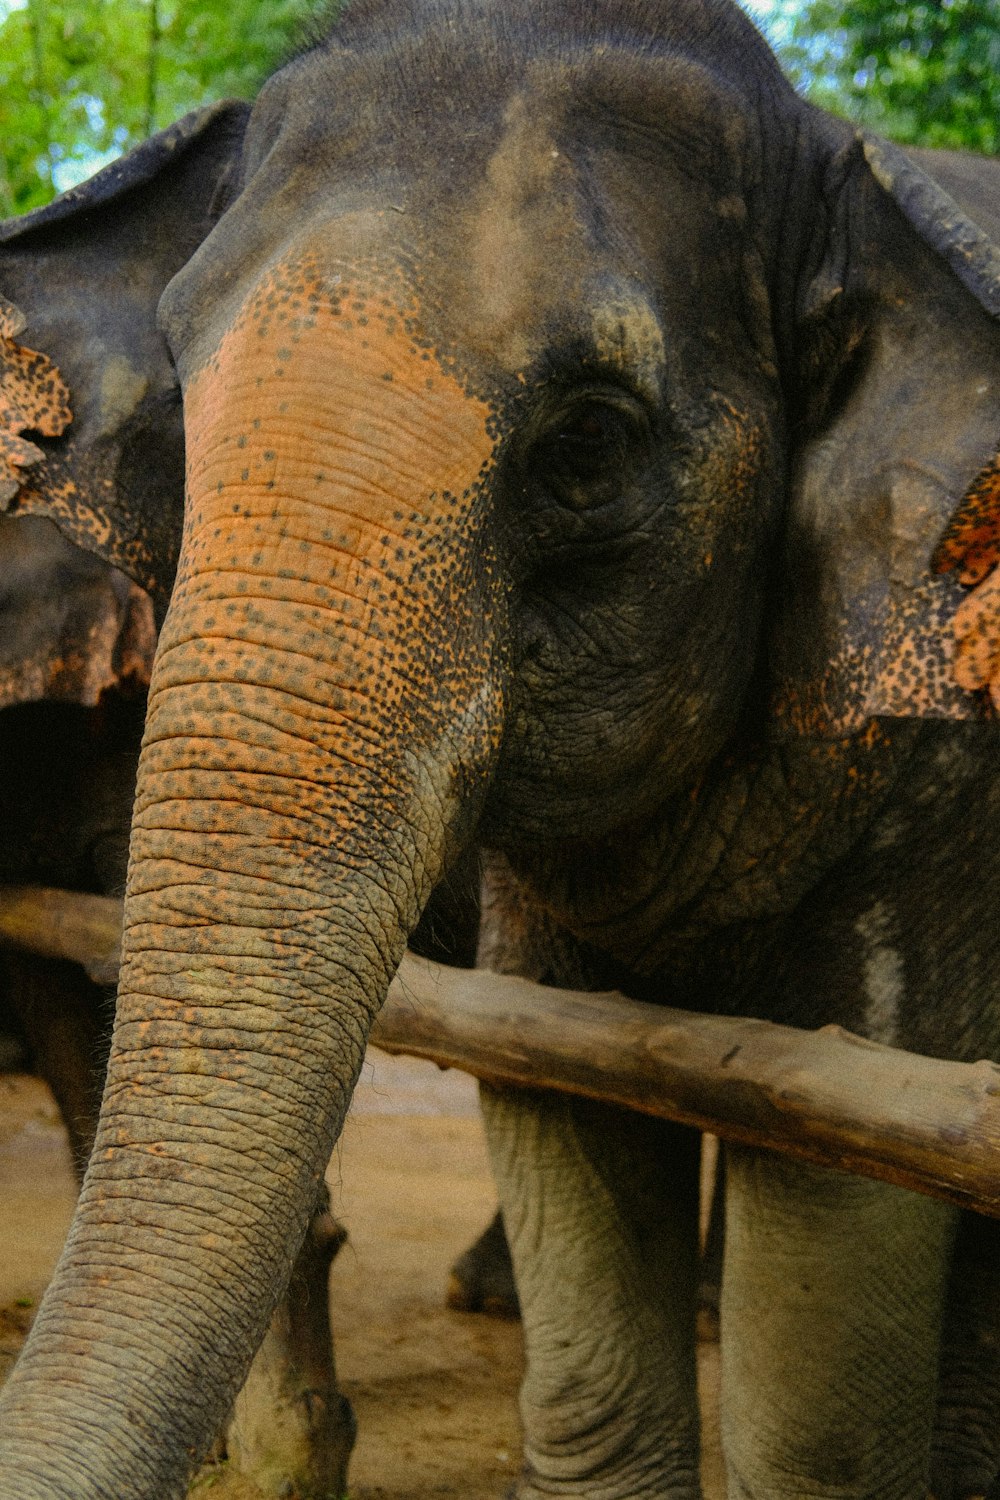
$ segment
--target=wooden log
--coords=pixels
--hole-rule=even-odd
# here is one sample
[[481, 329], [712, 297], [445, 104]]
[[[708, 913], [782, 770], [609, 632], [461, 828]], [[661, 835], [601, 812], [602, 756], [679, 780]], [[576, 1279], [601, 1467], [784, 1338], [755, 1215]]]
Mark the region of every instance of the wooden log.
[[870, 1042], [833, 1024], [810, 1032], [756, 1019], [699, 1014], [631, 1000], [617, 994], [564, 991], [493, 973], [442, 968], [408, 953], [370, 1036], [382, 1050], [425, 1057], [493, 1082], [574, 1093], [687, 1124], [731, 1140], [889, 1182], [1000, 1218], [1000, 1067], [989, 1061], [962, 1063], [937, 1060]]
[[[832, 1025], [811, 1033], [759, 1020], [690, 1013], [610, 995], [559, 990], [492, 973], [444, 968], [407, 953], [372, 1032], [372, 1041], [386, 1051], [420, 1056], [494, 1082], [574, 1093], [689, 1124], [728, 1139], [880, 1179], [1000, 1218], [1000, 1068], [988, 1060], [965, 1064], [930, 1059], [866, 1041]], [[0, 942], [86, 963], [107, 963], [120, 927], [120, 903], [62, 892], [0, 887]]]
[[100, 896], [41, 887], [19, 886], [0, 886], [0, 944], [33, 952], [44, 957], [72, 960], [82, 965], [97, 983], [116, 984], [121, 934], [122, 902]]

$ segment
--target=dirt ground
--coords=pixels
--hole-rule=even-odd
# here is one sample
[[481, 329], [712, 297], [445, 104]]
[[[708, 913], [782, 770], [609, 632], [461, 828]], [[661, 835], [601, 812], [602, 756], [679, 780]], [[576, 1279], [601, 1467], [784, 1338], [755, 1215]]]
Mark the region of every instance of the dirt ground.
[[[443, 1297], [449, 1266], [491, 1217], [495, 1203], [472, 1079], [416, 1060], [391, 1058], [372, 1049], [329, 1175], [335, 1212], [351, 1234], [333, 1267], [332, 1287], [339, 1381], [355, 1407], [360, 1431], [350, 1470], [350, 1500], [424, 1500], [461, 1495], [464, 1500], [501, 1500], [516, 1477], [519, 1455], [517, 1396], [524, 1354], [517, 1324], [446, 1310]], [[74, 1190], [65, 1138], [49, 1095], [36, 1079], [0, 1074], [0, 1194], [5, 1228], [0, 1251], [0, 1379], [10, 1368], [54, 1264], [73, 1207]], [[701, 1345], [699, 1372], [703, 1393], [706, 1500], [724, 1500], [715, 1411], [717, 1348]], [[197, 1486], [198, 1500], [253, 1500], [260, 1493], [235, 1474], [221, 1472]]]

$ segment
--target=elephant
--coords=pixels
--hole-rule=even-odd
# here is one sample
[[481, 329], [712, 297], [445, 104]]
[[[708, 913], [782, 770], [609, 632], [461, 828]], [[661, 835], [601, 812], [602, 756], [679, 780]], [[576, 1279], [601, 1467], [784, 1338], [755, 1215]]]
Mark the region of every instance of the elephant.
[[[902, 153], [799, 100], [756, 30], [728, 0], [358, 0], [245, 105], [217, 104], [186, 118], [80, 188], [0, 232], [0, 288], [68, 382], [74, 419], [18, 484], [14, 509], [47, 517], [149, 590], [162, 616], [136, 786], [116, 1020], [97, 1136], [68, 1243], [24, 1353], [0, 1399], [0, 1497], [175, 1497], [222, 1421], [291, 1273], [381, 1000], [435, 885], [476, 846], [485, 863], [479, 963], [551, 982], [810, 1026], [835, 1020], [873, 1039], [959, 1060], [998, 1054], [997, 810], [995, 580], [1000, 260], [988, 238]], [[958, 1500], [986, 1493], [998, 1472], [995, 1230], [932, 1199], [739, 1148], [728, 1153], [722, 1306], [723, 1424], [730, 1497]], [[694, 1360], [699, 1142], [690, 1132], [592, 1102], [483, 1088], [484, 1117], [517, 1279], [527, 1347], [520, 1496], [696, 1500], [699, 1492]], [[171, 501], [184, 452], [184, 519]]]
[[[475, 1243], [454, 1264], [449, 1281], [448, 1304], [457, 1310], [484, 1311], [511, 1318], [520, 1314], [502, 1216], [499, 1210]], [[906, 154], [943, 187], [975, 224], [985, 231], [995, 244], [1000, 244], [1000, 160], [952, 150], [909, 148]], [[724, 1198], [720, 1191], [721, 1181], [716, 1183], [702, 1264], [701, 1301], [706, 1320], [706, 1331], [716, 1322], [721, 1281]]]

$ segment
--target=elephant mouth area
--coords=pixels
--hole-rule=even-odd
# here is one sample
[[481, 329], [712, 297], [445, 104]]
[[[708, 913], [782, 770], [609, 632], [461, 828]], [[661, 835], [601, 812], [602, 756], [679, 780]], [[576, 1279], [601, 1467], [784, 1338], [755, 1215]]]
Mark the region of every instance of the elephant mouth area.
[[[675, 778], [663, 775], [652, 761], [639, 767], [623, 768], [589, 763], [577, 771], [557, 764], [532, 765], [504, 752], [489, 787], [478, 823], [481, 842], [509, 853], [521, 848], [536, 849], [539, 843], [566, 848], [585, 848], [621, 832], [623, 836], [636, 822], [651, 819], [679, 789]], [[682, 777], [680, 783], [690, 785], [690, 778]]]
[[720, 762], [735, 737], [745, 738], [745, 712], [720, 713], [718, 697], [692, 687], [672, 692], [669, 684], [649, 681], [644, 695], [628, 702], [550, 706], [518, 695], [516, 683], [508, 708], [506, 728], [481, 815], [481, 837], [510, 849], [515, 842], [587, 846], [620, 833], [627, 838], [636, 827], [659, 817], [677, 798], [690, 798]]

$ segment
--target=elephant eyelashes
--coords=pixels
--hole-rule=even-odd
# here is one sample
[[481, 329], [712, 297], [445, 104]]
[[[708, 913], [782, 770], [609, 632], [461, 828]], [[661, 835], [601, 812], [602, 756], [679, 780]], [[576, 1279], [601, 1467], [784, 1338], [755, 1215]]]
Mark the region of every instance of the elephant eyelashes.
[[560, 502], [576, 510], [599, 507], [614, 499], [645, 449], [649, 438], [649, 421], [639, 402], [625, 396], [591, 397], [564, 408], [536, 444], [532, 454], [532, 468]]

